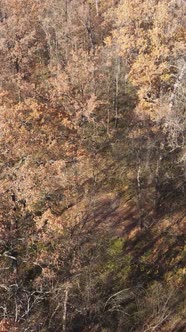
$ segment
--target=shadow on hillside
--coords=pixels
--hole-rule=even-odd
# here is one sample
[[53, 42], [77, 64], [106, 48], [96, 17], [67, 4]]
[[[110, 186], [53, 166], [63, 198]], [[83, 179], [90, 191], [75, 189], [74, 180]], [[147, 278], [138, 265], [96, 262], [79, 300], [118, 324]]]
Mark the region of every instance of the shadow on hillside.
[[[85, 218], [74, 229], [72, 233], [72, 237], [78, 239], [78, 247], [87, 243], [94, 246], [99, 239], [103, 237], [108, 238], [108, 237], [113, 238], [120, 237], [126, 239], [124, 243], [123, 254], [132, 256], [131, 265], [131, 270], [129, 278], [134, 284], [137, 283], [145, 285], [150, 281], [156, 280], [160, 280], [164, 277], [165, 273], [172, 272], [184, 267], [185, 262], [180, 254], [184, 247], [184, 236], [181, 234], [175, 236], [172, 232], [171, 225], [167, 227], [161, 232], [157, 232], [158, 228], [161, 224], [162, 217], [160, 218], [156, 217], [153, 223], [145, 228], [140, 227], [140, 220], [136, 206], [130, 199], [127, 204], [124, 204], [122, 197], [117, 195], [111, 198], [106, 197], [94, 202], [94, 204], [90, 209]], [[179, 221], [181, 223], [184, 217], [184, 206], [182, 209], [182, 216]]]
[[[147, 229], [143, 229], [137, 233], [134, 239], [130, 239], [125, 242], [124, 247], [124, 253], [132, 255], [132, 260], [131, 265], [132, 267], [130, 277], [134, 284], [137, 283], [144, 285], [150, 281], [163, 279], [165, 274], [169, 272], [176, 273], [179, 269], [185, 267], [185, 262], [182, 253], [184, 249], [184, 245], [185, 241], [183, 234], [176, 235], [172, 234], [171, 226], [167, 227], [164, 232], [157, 234], [156, 226], [157, 228], [157, 224]], [[160, 219], [157, 223], [161, 223]], [[184, 218], [183, 214], [182, 221]]]

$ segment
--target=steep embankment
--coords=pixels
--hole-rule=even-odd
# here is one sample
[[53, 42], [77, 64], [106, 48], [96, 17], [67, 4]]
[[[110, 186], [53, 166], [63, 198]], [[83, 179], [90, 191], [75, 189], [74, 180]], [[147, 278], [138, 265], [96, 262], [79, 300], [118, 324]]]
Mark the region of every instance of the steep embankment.
[[[65, 154], [68, 158], [37, 163], [31, 158], [17, 162], [11, 167], [4, 168], [1, 177], [1, 209], [7, 217], [3, 224], [1, 244], [1, 298], [8, 313], [2, 321], [2, 326], [7, 325], [7, 331], [22, 331], [26, 328], [35, 331], [61, 331], [65, 320], [66, 329], [70, 331], [120, 331], [133, 329], [137, 331], [151, 331], [155, 328], [159, 331], [184, 331], [184, 303], [185, 253], [184, 249], [185, 213], [184, 201], [178, 196], [175, 202], [175, 196], [162, 197], [158, 213], [154, 213], [151, 205], [147, 203], [155, 197], [152, 184], [143, 192], [144, 205], [139, 205], [137, 170], [127, 167], [126, 158], [118, 160], [118, 150], [122, 151], [123, 141], [116, 147], [113, 139], [103, 151], [91, 154], [77, 144], [75, 151], [67, 148]], [[148, 209], [145, 214], [141, 214], [141, 207]], [[172, 203], [172, 210], [166, 207]], [[63, 310], [67, 310], [65, 318]]]

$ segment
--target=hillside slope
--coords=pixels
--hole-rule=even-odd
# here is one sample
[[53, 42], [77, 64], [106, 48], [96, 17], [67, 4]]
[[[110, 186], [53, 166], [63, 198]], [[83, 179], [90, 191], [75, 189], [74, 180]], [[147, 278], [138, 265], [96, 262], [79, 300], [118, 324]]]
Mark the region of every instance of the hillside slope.
[[186, 259], [185, 242], [186, 220], [186, 186], [185, 141], [186, 126], [185, 105], [185, 79], [186, 71], [184, 51], [185, 47], [185, 1], [147, 1], [61, 0], [45, 1], [1, 0], [0, 5], [0, 59], [1, 63], [0, 108], [0, 332], [7, 332], [156, 332], [184, 332], [186, 327], [185, 295]]

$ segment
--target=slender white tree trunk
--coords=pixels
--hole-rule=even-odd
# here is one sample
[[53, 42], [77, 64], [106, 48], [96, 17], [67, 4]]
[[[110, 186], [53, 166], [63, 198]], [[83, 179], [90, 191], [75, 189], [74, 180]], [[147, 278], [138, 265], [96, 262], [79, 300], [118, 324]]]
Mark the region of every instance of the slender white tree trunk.
[[67, 305], [69, 293], [70, 286], [67, 282], [66, 288], [65, 286], [64, 296], [63, 311], [63, 327], [62, 331], [65, 332], [66, 332], [66, 327], [67, 311]]
[[99, 14], [99, 0], [95, 0], [96, 11], [97, 17]]

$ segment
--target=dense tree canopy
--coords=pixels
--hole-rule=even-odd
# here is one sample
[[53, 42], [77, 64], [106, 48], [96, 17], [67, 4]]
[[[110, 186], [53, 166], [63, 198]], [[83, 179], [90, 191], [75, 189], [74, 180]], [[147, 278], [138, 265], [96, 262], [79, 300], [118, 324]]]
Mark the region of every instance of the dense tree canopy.
[[0, 332], [28, 331], [55, 332], [61, 331], [122, 332], [134, 331], [139, 332], [184, 332], [185, 322], [184, 317], [185, 311], [184, 302], [185, 266], [184, 233], [186, 186], [186, 128], [185, 95], [186, 88], [185, 27], [186, 4], [184, 0], [62, 0], [0, 0], [0, 172]]

